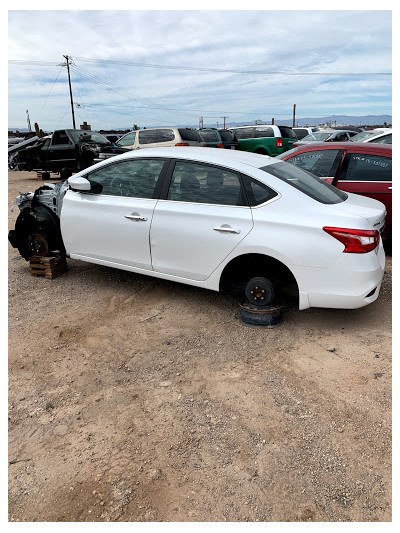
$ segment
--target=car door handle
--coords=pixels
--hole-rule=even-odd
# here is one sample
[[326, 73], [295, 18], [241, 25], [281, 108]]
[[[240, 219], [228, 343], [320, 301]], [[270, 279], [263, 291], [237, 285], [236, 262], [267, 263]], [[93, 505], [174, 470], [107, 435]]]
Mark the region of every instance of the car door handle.
[[128, 219], [140, 221], [147, 221], [147, 217], [143, 217], [138, 214], [133, 214], [131, 215], [125, 215], [124, 217]]
[[240, 229], [235, 229], [229, 226], [227, 226], [223, 225], [223, 226], [212, 228], [216, 231], [224, 233], [229, 233], [240, 234]]
[[392, 189], [391, 185], [390, 187], [388, 187], [389, 190], [393, 190]]

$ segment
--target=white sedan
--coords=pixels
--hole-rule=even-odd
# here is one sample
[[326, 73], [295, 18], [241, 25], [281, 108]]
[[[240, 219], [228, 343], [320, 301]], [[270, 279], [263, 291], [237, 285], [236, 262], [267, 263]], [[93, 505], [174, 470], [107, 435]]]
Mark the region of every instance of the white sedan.
[[9, 239], [25, 258], [58, 250], [71, 258], [219, 291], [237, 291], [254, 305], [294, 302], [299, 309], [313, 307], [358, 308], [373, 302], [378, 297], [384, 270], [385, 257], [379, 232], [384, 225], [386, 211], [383, 204], [375, 200], [341, 191], [297, 167], [270, 157], [246, 152], [217, 150], [205, 148], [173, 147], [125, 153], [92, 166], [76, 174], [61, 184], [47, 184], [33, 193], [21, 194], [16, 201], [21, 211]]

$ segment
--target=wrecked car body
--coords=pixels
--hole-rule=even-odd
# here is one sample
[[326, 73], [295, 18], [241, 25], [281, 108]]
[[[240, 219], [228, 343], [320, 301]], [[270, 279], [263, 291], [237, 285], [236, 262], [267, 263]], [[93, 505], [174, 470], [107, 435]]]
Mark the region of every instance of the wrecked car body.
[[65, 255], [65, 250], [61, 235], [60, 226], [60, 215], [64, 196], [68, 188], [67, 180], [56, 184], [46, 183], [34, 192], [20, 193], [12, 210], [18, 207], [20, 212], [15, 225], [15, 229], [10, 231], [8, 237], [10, 242], [13, 247], [18, 249], [21, 256], [28, 260], [29, 256], [36, 255], [45, 256], [52, 252], [58, 252], [62, 255]]
[[11, 164], [15, 170], [28, 170], [26, 171], [39, 170], [60, 173], [61, 179], [65, 179], [73, 173], [91, 166], [101, 151], [113, 145], [102, 135], [96, 132], [81, 130], [66, 129], [64, 130], [56, 130], [51, 136], [47, 136], [39, 139], [33, 144], [14, 151]]

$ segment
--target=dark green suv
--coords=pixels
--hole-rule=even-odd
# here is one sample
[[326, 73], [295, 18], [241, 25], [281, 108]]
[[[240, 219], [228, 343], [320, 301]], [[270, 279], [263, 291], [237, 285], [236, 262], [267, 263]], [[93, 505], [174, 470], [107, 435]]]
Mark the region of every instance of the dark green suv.
[[201, 136], [206, 144], [207, 147], [223, 148], [232, 149], [239, 149], [239, 143], [234, 134], [231, 130], [211, 128], [202, 128], [198, 130], [198, 131]]
[[298, 140], [291, 127], [271, 125], [256, 125], [254, 126], [246, 126], [228, 129], [234, 133], [239, 142], [240, 150], [258, 153], [272, 156], [276, 156], [292, 148], [294, 142]]

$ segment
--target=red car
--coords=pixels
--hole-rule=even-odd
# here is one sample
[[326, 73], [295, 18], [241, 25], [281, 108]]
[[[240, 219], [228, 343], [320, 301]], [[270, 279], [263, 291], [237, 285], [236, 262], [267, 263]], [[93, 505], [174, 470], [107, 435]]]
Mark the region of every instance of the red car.
[[386, 225], [382, 237], [386, 238], [390, 247], [392, 232], [392, 149], [391, 145], [368, 143], [355, 143], [351, 142], [333, 143], [315, 143], [298, 147], [281, 154], [277, 158], [287, 161], [315, 175], [324, 179], [343, 191], [364, 195], [378, 200], [385, 204], [387, 210]]

